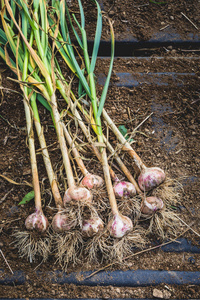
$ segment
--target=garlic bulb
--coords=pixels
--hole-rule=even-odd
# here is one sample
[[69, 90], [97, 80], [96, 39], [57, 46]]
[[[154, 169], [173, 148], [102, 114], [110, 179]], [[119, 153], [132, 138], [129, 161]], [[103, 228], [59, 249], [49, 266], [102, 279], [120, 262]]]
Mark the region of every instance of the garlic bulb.
[[90, 191], [84, 187], [78, 187], [74, 186], [76, 187], [71, 187], [67, 189], [64, 195], [63, 202], [65, 207], [65, 204], [73, 200], [77, 201], [90, 202], [92, 201], [92, 195]]
[[165, 175], [164, 171], [160, 168], [156, 167], [151, 167], [153, 168], [144, 168], [141, 172], [138, 178], [138, 182], [140, 189], [146, 192], [151, 190], [161, 184], [165, 179]]
[[134, 197], [132, 196], [136, 195], [136, 191], [135, 187], [132, 183], [124, 181], [119, 181], [115, 183], [113, 187], [115, 195], [117, 198], [128, 197], [126, 198], [130, 197]]
[[36, 209], [36, 212], [28, 216], [25, 221], [25, 225], [28, 230], [32, 230], [35, 229], [40, 232], [44, 232], [47, 228], [49, 224], [47, 219], [44, 215], [42, 211]]
[[60, 232], [64, 232], [74, 228], [77, 224], [77, 220], [71, 219], [65, 214], [61, 212], [58, 212], [54, 217], [52, 222], [52, 226], [54, 231], [59, 233]]
[[133, 224], [131, 220], [127, 217], [120, 214], [117, 214], [113, 216], [113, 217], [109, 222], [107, 227], [109, 231], [111, 236], [116, 238], [120, 238], [122, 237], [133, 229]]
[[94, 217], [83, 221], [82, 230], [83, 236], [90, 237], [92, 237], [100, 231], [102, 231], [104, 227], [103, 221], [98, 217]]
[[82, 185], [89, 189], [96, 189], [102, 186], [104, 182], [103, 178], [97, 175], [92, 174], [88, 173], [83, 179], [81, 183], [81, 185]]
[[164, 208], [164, 204], [162, 200], [161, 199], [157, 197], [151, 196], [152, 197], [148, 197], [143, 200], [141, 208], [141, 212], [144, 214], [151, 215], [158, 210], [160, 210]]

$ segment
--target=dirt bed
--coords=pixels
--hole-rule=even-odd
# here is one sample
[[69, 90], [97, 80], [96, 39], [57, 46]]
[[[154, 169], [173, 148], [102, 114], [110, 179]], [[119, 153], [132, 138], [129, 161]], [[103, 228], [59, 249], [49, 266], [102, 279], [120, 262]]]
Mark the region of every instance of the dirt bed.
[[[176, 39], [186, 40], [199, 35], [199, 22], [200, 24], [199, 16], [200, 4], [197, 0], [193, 1], [186, 1], [182, 0], [178, 2], [178, 4], [171, 0], [165, 1], [142, 1], [138, 0], [133, 3], [127, 0], [120, 1], [120, 0], [109, 1], [105, 0], [100, 0], [99, 3], [105, 15], [110, 17], [113, 22], [116, 40], [130, 40], [134, 38], [138, 39], [138, 41], [146, 41], [159, 36], [160, 37], [168, 35]], [[95, 7], [92, 2], [83, 1], [86, 15], [88, 21], [86, 25], [86, 30], [88, 34], [88, 38], [91, 40], [95, 33], [96, 11]], [[110, 39], [109, 27], [107, 22], [104, 20], [103, 33], [103, 39], [106, 40]], [[68, 3], [70, 10], [74, 12], [78, 19], [79, 13], [77, 4], [72, 1]], [[155, 2], [161, 3], [157, 5]]]
[[[133, 136], [135, 149], [148, 166], [158, 166], [164, 169], [169, 177], [180, 182], [184, 186], [180, 203], [176, 208], [183, 221], [191, 225], [193, 230], [199, 233], [199, 162], [199, 73], [200, 59], [196, 54], [163, 49], [157, 49], [157, 52], [148, 59], [130, 58], [126, 59], [116, 58], [111, 83], [105, 107], [109, 114], [118, 125], [124, 125], [128, 130], [129, 135], [144, 119], [149, 117], [138, 129]], [[200, 287], [195, 285], [176, 286], [163, 284], [158, 286], [129, 288], [123, 287], [91, 287], [51, 284], [38, 278], [35, 271], [55, 271], [60, 268], [53, 254], [44, 264], [39, 258], [32, 264], [24, 258], [20, 258], [17, 251], [14, 247], [12, 234], [16, 230], [24, 230], [24, 219], [35, 210], [33, 203], [23, 206], [18, 206], [19, 201], [31, 190], [30, 184], [32, 180], [26, 131], [24, 110], [21, 93], [17, 84], [7, 78], [13, 78], [12, 74], [1, 61], [0, 68], [1, 95], [0, 110], [0, 174], [15, 181], [18, 185], [12, 183], [0, 176], [0, 207], [1, 211], [0, 230], [0, 247], [13, 271], [22, 270], [26, 275], [26, 283], [22, 285], [0, 286], [0, 296], [10, 298], [52, 297], [67, 298], [153, 298], [155, 288], [162, 292], [166, 298], [177, 299], [189, 298], [198, 299], [200, 292]], [[139, 39], [148, 39], [161, 28], [169, 24], [168, 30], [173, 26], [183, 39], [190, 33], [196, 34], [194, 26], [181, 15], [182, 11], [199, 27], [198, 10], [199, 1], [179, 1], [178, 5], [171, 1], [159, 6], [150, 2], [135, 1], [133, 5], [125, 1], [103, 2], [105, 10], [114, 21], [116, 37], [127, 37], [127, 28], [131, 28], [131, 34]], [[200, 255], [183, 252], [179, 253], [167, 252], [157, 249], [126, 260], [121, 264], [114, 264], [109, 270], [135, 270], [140, 269], [149, 270], [157, 270], [200, 271]], [[60, 183], [60, 188], [63, 196], [65, 186], [65, 175], [63, 171], [60, 151], [51, 119], [40, 105], [41, 119], [48, 142], [49, 151]], [[53, 209], [54, 205], [38, 141], [36, 140], [37, 157], [44, 210], [50, 222], [54, 213]], [[177, 81], [170, 76], [164, 78], [164, 84], [157, 84], [152, 76], [148, 76], [148, 82], [141, 79], [141, 74], [167, 72], [186, 74]], [[128, 87], [118, 86], [121, 80], [118, 74], [124, 72], [131, 74], [140, 83], [136, 86]], [[108, 60], [98, 60], [96, 73], [97, 77], [108, 73]], [[84, 270], [92, 270], [106, 265], [80, 265], [68, 267], [68, 272]], [[194, 231], [188, 230], [182, 237], [187, 238], [194, 245], [199, 245], [200, 239]], [[95, 158], [89, 155], [87, 165], [93, 169], [102, 173], [101, 168]], [[1, 254], [0, 263], [2, 267], [2, 278], [8, 276], [10, 272]], [[92, 11], [88, 4], [88, 16], [93, 24], [96, 12]], [[132, 162], [125, 156], [125, 162], [133, 173]], [[59, 106], [64, 107], [64, 101], [59, 97]], [[104, 39], [108, 38], [108, 32], [104, 30]], [[99, 84], [99, 93], [103, 87]]]
[[[153, 84], [130, 88], [116, 87], [118, 80], [114, 75], [106, 103], [106, 109], [118, 125], [125, 125], [129, 133], [153, 111], [153, 115], [146, 121], [134, 136], [136, 150], [143, 158], [147, 165], [159, 166], [165, 170], [169, 176], [184, 184], [184, 191], [181, 203], [182, 208], [181, 217], [189, 224], [194, 221], [193, 229], [198, 231], [199, 199], [198, 179], [199, 165], [198, 153], [199, 149], [199, 129], [198, 125], [199, 103], [197, 86], [198, 82], [198, 67], [199, 61], [196, 56], [194, 60], [181, 57], [173, 58], [167, 56], [160, 64], [160, 59], [152, 58], [148, 60], [128, 59], [116, 59], [114, 67], [114, 73], [124, 71], [133, 72], [151, 72], [162, 71], [166, 69], [170, 72], [174, 71], [192, 73], [196, 74], [193, 78], [187, 77], [187, 84], [179, 88], [171, 82], [169, 86], [154, 86]], [[1, 177], [1, 200], [8, 193], [7, 197], [1, 202], [1, 240], [2, 250], [13, 270], [21, 270], [28, 274], [26, 279], [30, 278], [34, 285], [16, 286], [9, 289], [9, 297], [30, 297], [35, 296], [35, 289], [38, 290], [38, 295], [45, 296], [55, 295], [60, 296], [66, 295], [70, 297], [70, 292], [77, 290], [76, 297], [101, 297], [107, 293], [107, 288], [96, 288], [84, 289], [83, 287], [61, 286], [54, 285], [55, 289], [49, 293], [50, 288], [46, 283], [41, 294], [39, 286], [41, 282], [36, 279], [34, 269], [45, 271], [53, 271], [59, 268], [52, 256], [47, 263], [40, 264], [40, 260], [32, 264], [18, 257], [17, 250], [13, 248], [11, 235], [16, 228], [24, 228], [24, 218], [33, 211], [33, 203], [19, 208], [18, 203], [31, 188], [23, 184], [16, 186]], [[11, 90], [3, 90], [1, 109], [1, 142], [3, 146], [1, 153], [1, 174], [19, 183], [31, 182], [31, 171], [29, 163], [29, 154], [26, 142], [26, 135], [24, 114], [21, 96], [15, 93], [20, 91], [15, 83], [6, 78], [12, 75], [7, 71], [2, 69], [2, 86]], [[200, 258], [198, 254], [194, 255], [195, 265], [190, 262], [191, 253], [166, 253], [158, 250], [141, 255], [139, 255], [121, 265], [113, 265], [114, 269], [143, 269], [197, 271], [200, 267]], [[54, 142], [56, 137], [49, 118], [44, 116], [45, 132], [48, 136], [48, 142], [50, 146], [50, 152], [55, 166], [58, 170], [61, 160], [58, 144]], [[52, 212], [49, 207], [53, 207], [46, 175], [43, 164], [41, 154], [38, 153], [39, 168], [46, 214], [51, 218]], [[114, 288], [109, 292], [108, 297], [134, 296], [143, 297], [150, 297], [153, 288], [140, 288], [124, 289]], [[170, 294], [175, 298], [184, 296], [184, 290], [177, 287], [170, 287], [174, 292]], [[198, 245], [198, 237], [190, 231], [183, 236]], [[100, 60], [98, 64], [98, 73], [105, 72], [107, 64]], [[77, 267], [69, 267], [68, 271], [87, 269], [79, 264]], [[191, 291], [194, 299], [198, 294], [198, 288], [194, 287]], [[3, 295], [7, 296], [8, 288], [1, 287]], [[9, 272], [1, 256], [1, 262], [6, 273]], [[170, 139], [166, 142], [164, 141], [171, 131]], [[95, 266], [89, 266], [87, 270], [93, 270]], [[193, 182], [189, 181], [193, 177]]]

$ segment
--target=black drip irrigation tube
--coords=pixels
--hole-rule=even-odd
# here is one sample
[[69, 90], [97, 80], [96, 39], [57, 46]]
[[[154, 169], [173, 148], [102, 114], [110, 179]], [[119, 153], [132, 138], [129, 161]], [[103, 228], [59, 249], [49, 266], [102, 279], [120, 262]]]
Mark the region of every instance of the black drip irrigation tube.
[[[140, 270], [123, 271], [119, 270], [115, 271], [101, 271], [93, 275], [92, 275], [96, 270], [90, 271], [75, 272], [68, 274], [59, 270], [55, 272], [46, 272], [36, 271], [37, 278], [45, 281], [45, 279], [53, 284], [73, 284], [83, 286], [83, 285], [90, 286], [108, 286], [110, 285], [118, 287], [124, 287], [155, 286], [163, 283], [180, 285], [185, 284], [196, 285], [200, 285], [200, 272], [175, 271], [177, 270], [170, 271], [162, 270], [163, 271], [153, 270], [144, 270]], [[200, 253], [200, 247], [194, 246], [190, 242], [183, 238], [180, 238], [173, 242], [163, 246], [158, 248], [165, 252], [174, 252], [179, 253], [183, 252], [192, 253], [189, 259], [191, 264], [195, 264], [195, 260], [192, 255], [195, 254]], [[13, 275], [4, 275], [4, 270], [0, 268], [0, 274], [3, 274], [0, 278], [0, 285], [23, 285], [27, 282], [31, 283], [31, 281], [26, 279], [28, 274], [19, 270], [20, 271], [15, 271]], [[156, 247], [156, 244], [152, 245]]]
[[[170, 284], [181, 285], [185, 284], [192, 285], [200, 285], [200, 272], [173, 271], [169, 271], [147, 270], [139, 270], [133, 270], [123, 271], [119, 270], [115, 271], [101, 271], [96, 274], [92, 275], [93, 271], [71, 272], [73, 273], [67, 274], [59, 270], [52, 272], [42, 272], [38, 271], [36, 272], [37, 278], [43, 280], [43, 282], [47, 281], [48, 283], [64, 285], [62, 284], [73, 284], [79, 286], [104, 286], [125, 287], [134, 287], [155, 286], [164, 283], [170, 285]], [[31, 280], [26, 280], [26, 274], [21, 271], [15, 271], [13, 275], [0, 280], [0, 284], [5, 285], [22, 285], [27, 282], [31, 283]]]
[[[136, 57], [141, 55], [148, 56], [154, 52], [155, 54], [155, 49], [166, 48], [170, 46], [176, 49], [184, 50], [188, 50], [199, 51], [200, 47], [200, 34], [192, 34], [188, 35], [188, 38], [182, 39], [179, 34], [175, 33], [160, 33], [155, 34], [152, 38], [147, 41], [141, 41], [131, 36], [125, 39], [121, 40], [115, 40], [115, 57]], [[111, 52], [111, 46], [109, 41], [102, 40], [100, 44], [98, 55], [101, 56], [109, 56]], [[91, 55], [93, 46], [93, 41], [88, 41], [88, 50]]]
[[[196, 76], [196, 74], [192, 72], [193, 73], [188, 73], [166, 72], [161, 72], [153, 73], [149, 72], [148, 74], [139, 72], [138, 73], [118, 72], [116, 73], [115, 73], [118, 79], [114, 84], [118, 87], [124, 87], [131, 88], [143, 85], [148, 85], [152, 84], [152, 79], [154, 85], [163, 86], [169, 86], [169, 79], [179, 87], [183, 86], [186, 82], [188, 79], [188, 77], [192, 78]], [[98, 82], [100, 85], [104, 85], [106, 80], [106, 76], [103, 74], [99, 74], [98, 78]]]
[[[119, 270], [115, 271], [101, 271], [91, 276], [90, 275], [95, 271], [74, 273], [67, 274], [59, 270], [55, 272], [36, 272], [38, 277], [49, 282], [59, 284], [70, 284], [92, 286], [108, 286], [110, 285], [120, 287], [134, 287], [155, 286], [163, 283], [167, 284], [186, 285], [200, 285], [200, 272], [195, 272], [179, 271], [175, 270], [171, 271], [163, 270], [145, 270], [139, 269], [134, 271], [134, 270], [123, 271]], [[137, 51], [140, 55], [145, 48], [149, 49], [159, 47], [163, 47], [172, 46], [176, 48], [182, 47], [186, 49], [200, 49], [200, 36], [196, 35], [192, 35], [187, 39], [183, 40], [176, 34], [159, 33], [147, 41], [139, 41], [131, 37], [124, 41], [116, 41], [116, 48], [115, 55], [121, 57], [132, 57]], [[167, 78], [176, 82], [177, 86], [184, 85], [188, 76], [197, 76], [193, 73], [177, 73], [163, 72], [144, 74], [146, 73], [136, 73], [132, 74], [128, 73], [115, 73], [120, 78], [115, 84], [116, 86], [135, 87], [144, 83], [151, 84], [153, 77], [154, 84], [160, 86], [169, 84]], [[200, 252], [200, 247], [191, 245], [191, 242], [181, 237], [175, 242], [170, 243], [162, 247], [157, 246], [164, 252], [171, 252], [182, 253], [184, 252], [191, 253], [190, 263], [195, 263], [195, 259], [192, 255]], [[28, 274], [19, 270], [15, 271], [13, 275], [5, 275], [4, 270], [0, 268], [0, 285], [24, 285], [28, 280], [29, 284], [31, 281], [26, 279]], [[110, 54], [110, 41], [102, 41], [101, 44], [99, 54], [103, 59]], [[160, 119], [154, 117], [153, 122], [155, 127], [161, 130], [164, 125]], [[169, 151], [173, 150], [174, 145], [170, 143], [171, 136], [169, 131], [166, 138], [169, 145]], [[188, 185], [199, 179], [193, 176], [187, 179], [184, 184]], [[99, 74], [98, 79], [99, 84], [104, 84], [105, 78], [103, 74]], [[88, 46], [91, 51], [93, 44], [94, 43], [90, 41]], [[139, 56], [135, 59], [145, 59]], [[151, 77], [151, 81], [148, 82], [149, 75]], [[155, 107], [152, 104], [152, 112]], [[164, 145], [166, 141], [161, 141]], [[1, 297], [1, 300], [6, 299]]]

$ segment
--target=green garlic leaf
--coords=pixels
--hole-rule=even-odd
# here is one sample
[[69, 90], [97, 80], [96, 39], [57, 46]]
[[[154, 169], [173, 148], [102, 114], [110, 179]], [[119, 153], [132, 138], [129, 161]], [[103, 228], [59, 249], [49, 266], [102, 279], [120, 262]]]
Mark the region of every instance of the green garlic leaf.
[[35, 196], [35, 195], [34, 191], [32, 191], [28, 193], [23, 197], [22, 201], [17, 205], [21, 205], [26, 204], [32, 200]]
[[[129, 138], [127, 134], [127, 132], [128, 132], [126, 127], [124, 125], [120, 125], [118, 128], [121, 133], [125, 138], [127, 141]], [[134, 139], [130, 139], [129, 142], [132, 142], [133, 140]]]

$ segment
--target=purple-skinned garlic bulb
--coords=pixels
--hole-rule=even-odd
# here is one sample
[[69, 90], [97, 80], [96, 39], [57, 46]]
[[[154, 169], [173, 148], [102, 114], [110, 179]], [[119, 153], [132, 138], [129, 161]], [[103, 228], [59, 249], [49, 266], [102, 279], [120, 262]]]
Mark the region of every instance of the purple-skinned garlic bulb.
[[138, 183], [141, 190], [146, 192], [149, 191], [158, 186], [165, 180], [165, 175], [164, 171], [160, 168], [156, 167], [148, 168], [147, 167], [143, 169], [142, 170], [138, 178]]
[[97, 175], [96, 175], [89, 173], [83, 178], [83, 179], [81, 183], [81, 185], [82, 185], [89, 189], [96, 189], [100, 187], [104, 184], [104, 182], [103, 178]]
[[157, 211], [158, 210], [162, 210], [164, 208], [164, 204], [162, 200], [160, 198], [153, 196], [149, 197], [148, 197], [144, 199], [142, 203], [141, 210], [142, 213], [147, 215], [151, 215]]
[[111, 236], [115, 238], [120, 238], [122, 237], [129, 232], [133, 230], [133, 224], [131, 220], [127, 217], [120, 214], [117, 214], [113, 216], [113, 217], [109, 222], [107, 226], [107, 227], [109, 231]]
[[64, 206], [69, 202], [73, 200], [78, 201], [88, 202], [91, 203], [92, 199], [92, 195], [90, 191], [84, 187], [79, 187], [73, 186], [69, 188], [68, 188], [65, 193], [64, 195], [63, 202]]
[[98, 217], [93, 217], [87, 220], [85, 220], [83, 221], [82, 230], [83, 236], [88, 237], [92, 237], [104, 229], [104, 225], [102, 219], [97, 216]]
[[71, 219], [65, 214], [61, 212], [58, 212], [53, 218], [52, 223], [52, 227], [54, 231], [59, 233], [63, 232], [68, 231], [76, 227], [77, 223], [77, 220], [73, 219]]
[[114, 185], [113, 187], [114, 191], [116, 197], [119, 198], [126, 197], [124, 198], [132, 197], [136, 195], [136, 190], [135, 186], [131, 183], [126, 181], [117, 181]]
[[33, 213], [27, 217], [25, 221], [25, 225], [28, 230], [32, 230], [34, 229], [40, 232], [44, 232], [47, 228], [49, 224], [47, 218], [46, 218], [41, 210], [38, 210], [36, 209], [35, 213]]

